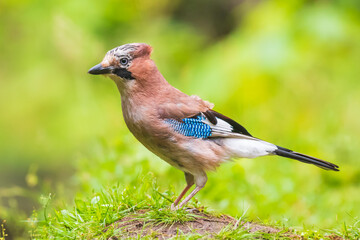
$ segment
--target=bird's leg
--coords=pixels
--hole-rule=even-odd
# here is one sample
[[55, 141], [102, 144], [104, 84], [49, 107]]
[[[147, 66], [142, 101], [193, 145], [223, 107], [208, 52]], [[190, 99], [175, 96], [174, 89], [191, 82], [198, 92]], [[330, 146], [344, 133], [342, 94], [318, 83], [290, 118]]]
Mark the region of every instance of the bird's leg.
[[205, 172], [203, 172], [199, 175], [194, 175], [195, 179], [196, 188], [195, 186], [195, 188], [176, 208], [177, 209], [181, 208], [188, 203], [189, 200], [204, 187], [207, 181], [207, 176]]
[[185, 177], [187, 184], [187, 185], [178, 197], [171, 206], [171, 209], [174, 210], [176, 209], [176, 207], [182, 198], [186, 193], [192, 186], [193, 184], [194, 186], [194, 176], [189, 173], [185, 172]]

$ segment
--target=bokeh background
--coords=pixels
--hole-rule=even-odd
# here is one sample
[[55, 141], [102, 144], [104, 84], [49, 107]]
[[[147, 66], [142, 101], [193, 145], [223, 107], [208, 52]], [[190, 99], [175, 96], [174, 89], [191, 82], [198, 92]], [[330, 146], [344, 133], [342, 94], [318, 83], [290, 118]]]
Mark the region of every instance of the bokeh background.
[[27, 238], [26, 222], [33, 210], [40, 209], [39, 198], [51, 193], [55, 202], [69, 204], [77, 196], [86, 195], [117, 183], [128, 184], [151, 171], [158, 180], [161, 189], [166, 190], [172, 185], [177, 192], [181, 191], [185, 183], [182, 172], [169, 166], [142, 147], [128, 131], [122, 117], [119, 93], [111, 80], [103, 77], [87, 75], [87, 69], [100, 62], [108, 49], [130, 42], [145, 42], [153, 46], [153, 57], [160, 70], [170, 83], [188, 94], [195, 94], [216, 104], [215, 109], [243, 124], [253, 135], [285, 147], [316, 156], [340, 165], [340, 173], [330, 172], [308, 165], [278, 157], [266, 157], [254, 160], [244, 159], [225, 164], [215, 173], [210, 173], [207, 186], [195, 197], [212, 209], [239, 217], [246, 209], [249, 220], [277, 221], [290, 226], [312, 226], [324, 229], [334, 228], [357, 221], [360, 213], [360, 123], [360, 2], [356, 0], [320, 1], [301, 0], [291, 1], [200, 0], [196, 1], [164, 0], [147, 1], [121, 0], [86, 1], [72, 0], [6, 0], [0, 2], [0, 220], [5, 220], [6, 231], [13, 238]]

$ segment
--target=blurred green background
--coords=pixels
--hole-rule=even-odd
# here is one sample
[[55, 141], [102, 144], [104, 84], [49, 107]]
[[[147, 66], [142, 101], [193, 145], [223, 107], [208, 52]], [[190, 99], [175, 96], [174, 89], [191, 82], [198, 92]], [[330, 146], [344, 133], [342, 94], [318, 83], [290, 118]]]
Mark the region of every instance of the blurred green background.
[[239, 217], [247, 209], [248, 218], [284, 222], [292, 226], [312, 225], [322, 228], [333, 228], [356, 221], [360, 213], [360, 170], [359, 166], [360, 144], [360, 2], [355, 0], [339, 1], [250, 1], [233, 0], [225, 1], [207, 0], [191, 1], [157, 0], [153, 1], [127, 0], [80, 1], [74, 0], [6, 0], [0, 2], [0, 220], [6, 220], [7, 233], [13, 238], [27, 237], [26, 220], [34, 209], [39, 209], [39, 196], [52, 193], [58, 203], [70, 203], [75, 195], [85, 195], [115, 183], [128, 184], [149, 171], [153, 172], [163, 190], [173, 185], [179, 194], [185, 184], [183, 173], [171, 167], [146, 150], [128, 131], [122, 117], [119, 93], [111, 79], [88, 75], [87, 70], [100, 61], [109, 49], [130, 42], [144, 42], [153, 46], [153, 57], [160, 70], [170, 83], [188, 94], [195, 94], [216, 104], [215, 109], [233, 118], [246, 127], [253, 135], [285, 147], [316, 156], [340, 165], [340, 173], [324, 171], [318, 168], [278, 157], [266, 157], [254, 160], [244, 159], [225, 164], [215, 173], [210, 173], [207, 185], [196, 197], [204, 204], [213, 209]]

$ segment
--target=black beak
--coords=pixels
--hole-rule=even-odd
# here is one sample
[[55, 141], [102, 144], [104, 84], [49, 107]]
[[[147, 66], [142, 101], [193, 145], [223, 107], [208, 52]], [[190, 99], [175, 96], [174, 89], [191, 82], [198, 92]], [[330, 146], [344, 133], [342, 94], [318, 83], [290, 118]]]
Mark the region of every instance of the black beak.
[[98, 64], [96, 65], [90, 69], [89, 69], [88, 73], [91, 74], [96, 75], [103, 74], [107, 74], [111, 73], [111, 70], [113, 69], [101, 67], [103, 66], [100, 64]]

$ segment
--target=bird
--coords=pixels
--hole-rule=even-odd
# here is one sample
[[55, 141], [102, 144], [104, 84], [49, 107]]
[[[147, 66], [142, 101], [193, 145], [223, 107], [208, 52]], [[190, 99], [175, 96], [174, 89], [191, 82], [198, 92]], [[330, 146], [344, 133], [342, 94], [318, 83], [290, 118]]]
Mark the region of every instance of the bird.
[[[149, 150], [172, 166], [184, 172], [186, 183], [186, 187], [171, 205], [171, 210], [183, 208], [189, 201], [196, 194], [204, 187], [207, 181], [207, 172], [213, 171], [223, 163], [236, 158], [253, 158], [270, 155], [275, 155], [296, 160], [305, 163], [311, 164], [326, 170], [339, 171], [339, 167], [335, 164], [276, 145], [252, 136], [243, 126], [230, 118], [214, 110], [214, 104], [204, 100], [195, 95], [188, 95], [169, 84], [160, 72], [151, 57], [152, 47], [144, 43], [129, 43], [115, 48], [107, 52], [105, 56], [101, 62], [88, 70], [88, 74], [108, 76], [114, 81], [120, 93], [123, 117], [128, 128], [138, 141], [142, 143]], [[195, 183], [195, 187], [185, 199], [181, 200]]]

